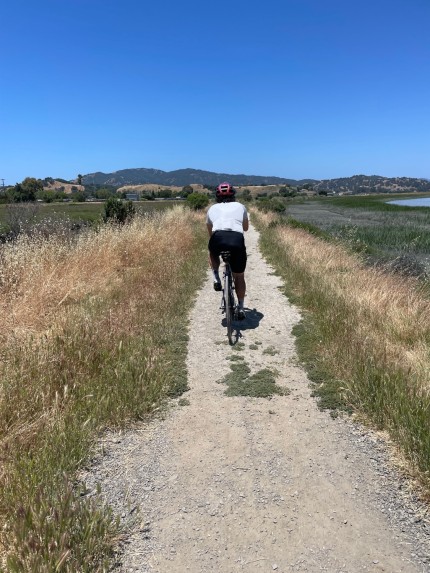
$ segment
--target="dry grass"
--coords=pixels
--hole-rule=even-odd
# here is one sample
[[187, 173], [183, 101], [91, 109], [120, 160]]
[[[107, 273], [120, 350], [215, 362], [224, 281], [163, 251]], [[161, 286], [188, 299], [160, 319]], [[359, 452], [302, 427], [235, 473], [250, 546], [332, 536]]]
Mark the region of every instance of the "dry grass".
[[366, 267], [359, 256], [354, 256], [340, 245], [322, 240], [301, 229], [293, 228], [278, 222], [273, 214], [258, 215], [263, 231], [263, 246], [271, 261], [283, 276], [289, 292], [306, 312], [306, 323], [300, 344], [308, 346], [303, 353], [324, 387], [328, 380], [335, 380], [337, 390], [352, 408], [365, 414], [378, 428], [386, 429], [408, 458], [412, 468], [430, 492], [430, 421], [428, 417], [430, 406], [430, 358], [428, 350], [430, 339], [430, 302], [421, 282], [413, 278], [407, 278]]
[[[92, 511], [66, 490], [63, 474], [71, 476], [88, 455], [96, 432], [106, 426], [122, 424], [147, 414], [169, 393], [183, 390], [185, 373], [186, 314], [205, 267], [204, 226], [201, 216], [176, 208], [163, 213], [137, 219], [125, 227], [106, 226], [73, 239], [35, 237], [21, 239], [2, 248], [0, 284], [1, 379], [0, 392], [0, 450], [3, 462], [0, 478], [0, 542], [9, 549], [8, 571], [52, 571], [60, 561], [59, 571], [103, 571], [107, 539], [112, 533], [112, 521], [107, 512], [104, 518], [97, 507]], [[46, 516], [51, 511], [64, 524], [77, 520], [82, 528], [95, 527], [99, 541], [85, 537], [74, 542], [80, 547], [65, 548], [61, 528], [47, 529]], [[35, 535], [41, 538], [47, 537], [53, 549], [46, 552], [31, 542]]]
[[[310, 288], [322, 288], [334, 303], [333, 307], [341, 305], [349, 310], [343, 319], [348, 321], [347, 330], [357, 343], [380, 348], [390, 362], [419, 378], [421, 389], [429, 391], [429, 381], [426, 375], [428, 371], [428, 353], [427, 344], [429, 336], [430, 314], [430, 303], [420, 293], [417, 280], [403, 278], [366, 268], [359, 259], [351, 256], [341, 246], [325, 243], [303, 231], [295, 229], [279, 228], [278, 237], [282, 244], [287, 245], [291, 265], [298, 267], [306, 266], [312, 281]], [[337, 309], [333, 308], [331, 320], [335, 321], [339, 318]]]
[[[189, 242], [191, 231], [182, 219], [181, 210], [173, 210], [163, 215], [138, 220], [123, 229], [107, 226], [101, 228], [99, 232], [90, 232], [79, 236], [76, 241], [59, 242], [57, 237], [49, 238], [39, 237], [22, 237], [15, 243], [6, 245], [1, 252], [0, 289], [0, 330], [5, 344], [10, 336], [44, 332], [51, 327], [54, 319], [63, 308], [80, 302], [89, 297], [102, 298], [117, 288], [128, 289], [128, 278], [149, 266], [151, 272], [140, 277], [139, 289], [148, 297], [148, 290], [154, 291], [157, 274], [159, 283], [172, 266], [180, 264]], [[171, 228], [169, 232], [159, 233], [160, 219]]]

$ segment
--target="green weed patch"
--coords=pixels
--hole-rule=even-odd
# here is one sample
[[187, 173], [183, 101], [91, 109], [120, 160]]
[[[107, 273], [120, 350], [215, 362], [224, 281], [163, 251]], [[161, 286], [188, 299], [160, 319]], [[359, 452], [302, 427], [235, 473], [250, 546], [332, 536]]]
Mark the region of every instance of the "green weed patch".
[[248, 396], [260, 398], [268, 398], [274, 395], [286, 395], [288, 390], [280, 387], [276, 383], [276, 376], [272, 369], [262, 369], [251, 375], [251, 370], [244, 360], [233, 359], [234, 357], [229, 358], [234, 363], [230, 365], [231, 371], [219, 382], [227, 385], [227, 389], [224, 393], [228, 396]]

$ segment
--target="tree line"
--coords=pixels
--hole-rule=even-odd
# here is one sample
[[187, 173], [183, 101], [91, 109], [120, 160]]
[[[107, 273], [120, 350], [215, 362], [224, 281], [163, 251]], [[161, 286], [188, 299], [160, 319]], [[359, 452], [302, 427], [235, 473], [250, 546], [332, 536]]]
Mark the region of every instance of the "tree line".
[[[7, 186], [0, 190], [0, 203], [24, 203], [37, 201], [41, 201], [46, 203], [70, 201], [75, 202], [83, 202], [89, 200], [95, 200], [106, 201], [112, 197], [123, 199], [127, 198], [128, 191], [118, 192], [118, 187], [111, 185], [88, 184], [82, 185], [82, 176], [78, 174], [77, 183], [73, 184], [63, 179], [54, 179], [50, 177], [43, 179], [39, 179], [32, 177], [27, 177], [23, 181], [12, 186]], [[185, 185], [180, 192], [168, 188], [164, 188], [156, 190], [149, 190], [138, 193], [140, 200], [170, 199], [175, 198], [185, 199], [190, 195], [194, 193], [194, 188], [190, 185]], [[70, 191], [66, 193], [66, 184]], [[56, 187], [51, 186], [56, 183]]]

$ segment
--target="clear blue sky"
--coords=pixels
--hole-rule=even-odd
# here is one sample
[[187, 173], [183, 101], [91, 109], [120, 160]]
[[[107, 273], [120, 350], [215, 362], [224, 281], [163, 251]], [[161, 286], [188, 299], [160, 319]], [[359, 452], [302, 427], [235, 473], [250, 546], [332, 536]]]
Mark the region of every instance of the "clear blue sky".
[[288, 178], [335, 178], [360, 174], [430, 178], [430, 0], [220, 0], [207, 2], [200, 0], [16, 0], [0, 3], [0, 178], [10, 185], [28, 176], [74, 178], [79, 174], [142, 167], [170, 170], [189, 167], [219, 172], [280, 176]]

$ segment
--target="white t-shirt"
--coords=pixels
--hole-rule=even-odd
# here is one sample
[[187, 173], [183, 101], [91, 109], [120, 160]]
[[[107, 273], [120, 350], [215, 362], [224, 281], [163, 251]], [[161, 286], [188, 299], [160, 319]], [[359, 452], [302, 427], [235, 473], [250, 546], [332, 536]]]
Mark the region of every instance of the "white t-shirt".
[[246, 208], [241, 203], [235, 202], [227, 202], [225, 203], [217, 203], [210, 207], [207, 213], [206, 222], [213, 225], [212, 232], [219, 230], [228, 230], [243, 233], [243, 220], [248, 217]]

